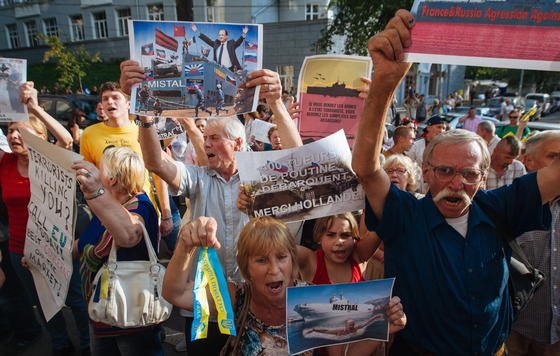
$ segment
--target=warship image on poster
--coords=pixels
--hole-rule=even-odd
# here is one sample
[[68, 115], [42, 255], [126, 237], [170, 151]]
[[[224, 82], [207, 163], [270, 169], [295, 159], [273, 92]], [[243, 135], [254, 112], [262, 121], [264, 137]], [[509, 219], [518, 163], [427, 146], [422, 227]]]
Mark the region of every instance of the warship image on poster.
[[256, 217], [263, 216], [273, 216], [286, 222], [298, 221], [362, 209], [365, 195], [351, 166], [351, 154], [343, 130], [340, 131], [326, 138], [301, 147], [285, 150], [261, 152], [240, 152], [236, 154], [239, 168], [241, 182], [246, 192], [252, 199], [252, 203], [248, 210], [249, 215]]
[[349, 144], [352, 146], [358, 123], [358, 118], [363, 108], [364, 101], [359, 92], [367, 85], [360, 78], [369, 77], [372, 67], [371, 59], [367, 57], [334, 55], [320, 55], [305, 58], [299, 77], [298, 93], [297, 95], [301, 104], [301, 116], [298, 124], [301, 136], [304, 141], [314, 141], [327, 136], [341, 129], [345, 131]]
[[385, 311], [390, 299], [394, 279], [379, 280], [355, 283], [311, 286], [287, 288], [287, 322], [288, 342], [290, 353], [298, 353], [317, 347], [357, 341], [365, 339], [387, 340], [389, 323]]
[[316, 94], [334, 97], [344, 96], [351, 97], [358, 97], [360, 92], [355, 89], [347, 88], [344, 82], [340, 83], [337, 81], [331, 85], [322, 87], [316, 86], [307, 86], [307, 94]]

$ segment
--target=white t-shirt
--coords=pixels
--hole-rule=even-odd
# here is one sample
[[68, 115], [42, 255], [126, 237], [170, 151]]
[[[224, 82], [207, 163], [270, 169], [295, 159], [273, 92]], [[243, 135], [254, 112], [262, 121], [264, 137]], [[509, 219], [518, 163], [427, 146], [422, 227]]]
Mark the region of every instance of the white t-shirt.
[[468, 228], [468, 221], [469, 213], [468, 213], [456, 218], [447, 218], [445, 219], [449, 225], [453, 227], [463, 238], [466, 238], [466, 236]]

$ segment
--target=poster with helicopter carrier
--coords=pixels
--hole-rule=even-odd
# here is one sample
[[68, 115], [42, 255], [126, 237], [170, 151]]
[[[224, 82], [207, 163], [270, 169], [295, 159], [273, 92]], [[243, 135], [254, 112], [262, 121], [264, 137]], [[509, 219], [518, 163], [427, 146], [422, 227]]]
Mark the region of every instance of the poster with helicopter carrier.
[[[286, 329], [289, 353], [298, 354], [315, 348], [357, 342], [368, 339], [373, 340], [388, 341], [389, 333], [389, 321], [385, 311], [391, 298], [395, 278], [378, 280], [341, 284], [315, 285], [287, 288], [286, 295]], [[346, 355], [353, 355], [352, 345], [349, 345]], [[365, 354], [363, 347], [368, 345], [360, 345], [361, 354]], [[368, 354], [372, 354], [376, 350], [372, 349]]]
[[194, 22], [129, 20], [130, 55], [131, 59], [137, 61], [144, 70], [146, 75], [145, 80], [131, 89], [131, 113], [141, 115], [160, 117], [195, 117], [226, 116], [255, 111], [258, 103], [259, 88], [245, 88], [240, 84], [245, 83], [248, 73], [262, 68], [262, 25], [253, 24], [201, 23]]

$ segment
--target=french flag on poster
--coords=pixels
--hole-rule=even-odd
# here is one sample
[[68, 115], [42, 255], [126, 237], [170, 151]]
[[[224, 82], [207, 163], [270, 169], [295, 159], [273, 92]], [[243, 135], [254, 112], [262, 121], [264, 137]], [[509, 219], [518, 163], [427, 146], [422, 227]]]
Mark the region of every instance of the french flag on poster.
[[157, 57], [160, 58], [166, 58], [166, 54], [164, 50], [159, 49], [155, 50], [157, 51]]
[[154, 48], [153, 43], [149, 43], [151, 44], [146, 44], [141, 47], [141, 54], [144, 55], [154, 55]]

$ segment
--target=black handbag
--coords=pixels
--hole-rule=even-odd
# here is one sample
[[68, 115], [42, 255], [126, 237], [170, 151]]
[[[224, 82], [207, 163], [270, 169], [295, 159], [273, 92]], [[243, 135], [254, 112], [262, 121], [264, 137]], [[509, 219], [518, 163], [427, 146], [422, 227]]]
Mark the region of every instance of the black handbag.
[[516, 238], [511, 231], [505, 221], [492, 210], [475, 200], [480, 208], [492, 219], [496, 226], [496, 233], [503, 241], [509, 245], [513, 253], [509, 265], [509, 279], [508, 284], [510, 296], [514, 311], [514, 318], [516, 318], [520, 311], [524, 309], [532, 298], [537, 290], [546, 279], [543, 273], [531, 265], [523, 251], [515, 239]]

